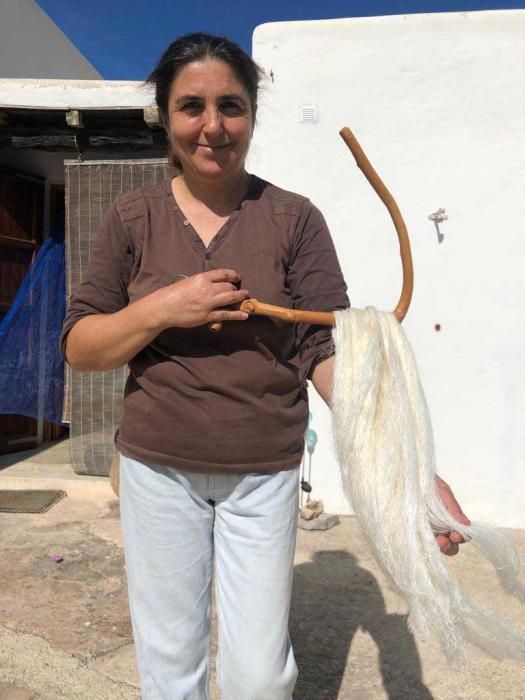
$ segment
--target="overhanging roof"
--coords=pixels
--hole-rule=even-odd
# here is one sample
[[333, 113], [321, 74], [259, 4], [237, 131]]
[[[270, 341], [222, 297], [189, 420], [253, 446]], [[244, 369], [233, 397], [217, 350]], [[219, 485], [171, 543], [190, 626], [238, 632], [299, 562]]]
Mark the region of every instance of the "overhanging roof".
[[126, 150], [146, 152], [151, 156], [164, 155], [166, 150], [166, 137], [156, 108], [152, 89], [140, 82], [129, 81], [79, 80], [0, 79], [0, 149], [11, 148], [15, 149], [75, 152], [118, 151]]
[[103, 109], [139, 109], [154, 105], [154, 94], [152, 88], [137, 81], [73, 80], [43, 79], [0, 79], [0, 110], [4, 107], [12, 107], [32, 109], [78, 110]]

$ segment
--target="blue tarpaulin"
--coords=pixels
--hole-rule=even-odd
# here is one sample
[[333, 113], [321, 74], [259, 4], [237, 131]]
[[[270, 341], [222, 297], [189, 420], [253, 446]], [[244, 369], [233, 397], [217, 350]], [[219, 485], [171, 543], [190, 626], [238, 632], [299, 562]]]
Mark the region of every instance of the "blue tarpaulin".
[[65, 294], [64, 221], [61, 221], [42, 245], [33, 263], [27, 273], [7, 314], [0, 323], [0, 414], [17, 414], [61, 424], [64, 390], [64, 362], [59, 352], [58, 343], [65, 314], [66, 301]]

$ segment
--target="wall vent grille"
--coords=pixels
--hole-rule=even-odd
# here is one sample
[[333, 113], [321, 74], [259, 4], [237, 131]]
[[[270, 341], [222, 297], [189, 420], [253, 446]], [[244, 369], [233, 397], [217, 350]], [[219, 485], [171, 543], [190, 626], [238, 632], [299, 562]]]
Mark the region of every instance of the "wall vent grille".
[[299, 121], [302, 123], [317, 123], [319, 120], [319, 110], [318, 106], [314, 105], [304, 105], [300, 107], [299, 114]]

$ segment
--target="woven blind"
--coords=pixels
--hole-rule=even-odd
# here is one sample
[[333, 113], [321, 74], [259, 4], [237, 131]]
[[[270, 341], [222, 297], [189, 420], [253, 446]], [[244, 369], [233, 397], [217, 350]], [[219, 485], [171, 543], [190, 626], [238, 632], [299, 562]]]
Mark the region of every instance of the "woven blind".
[[[143, 160], [89, 161], [80, 163], [76, 161], [65, 161], [66, 239], [66, 292], [68, 297], [80, 282], [88, 264], [92, 244], [97, 233], [102, 217], [113, 201], [123, 193], [145, 184], [156, 183], [168, 177], [172, 171], [166, 159]], [[69, 420], [72, 464], [76, 474], [108, 475], [114, 453], [113, 438], [120, 416], [123, 391], [127, 375], [127, 368], [104, 372], [81, 373], [72, 371], [68, 367], [66, 374], [64, 420]]]

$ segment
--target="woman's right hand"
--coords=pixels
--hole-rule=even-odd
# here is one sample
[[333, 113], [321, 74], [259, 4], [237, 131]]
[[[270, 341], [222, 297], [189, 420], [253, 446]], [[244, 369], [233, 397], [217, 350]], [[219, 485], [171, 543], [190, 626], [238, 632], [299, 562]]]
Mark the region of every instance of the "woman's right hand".
[[246, 289], [238, 289], [236, 285], [240, 282], [240, 277], [234, 270], [226, 269], [216, 269], [191, 276], [154, 292], [148, 298], [161, 331], [171, 327], [178, 327], [187, 328], [224, 321], [242, 321], [248, 318], [249, 314], [233, 308], [226, 308], [239, 304], [250, 296]]
[[71, 367], [78, 371], [104, 371], [123, 366], [163, 331], [171, 327], [192, 327], [207, 324], [214, 324], [232, 320], [245, 321], [250, 315], [235, 308], [226, 308], [240, 303], [250, 295], [246, 289], [238, 290], [236, 286], [241, 279], [234, 270], [220, 269], [194, 275], [147, 295], [112, 314], [94, 314], [83, 317], [71, 329], [66, 341], [66, 356]]

